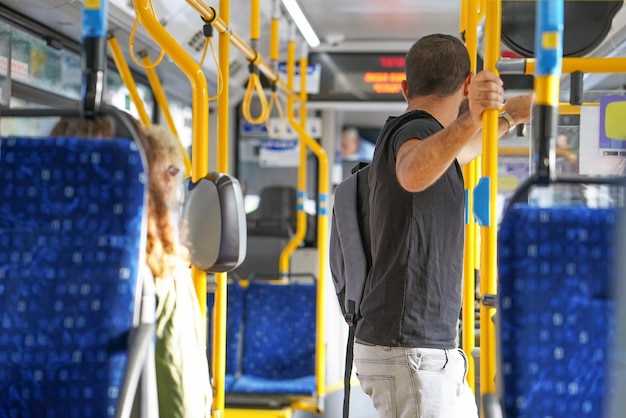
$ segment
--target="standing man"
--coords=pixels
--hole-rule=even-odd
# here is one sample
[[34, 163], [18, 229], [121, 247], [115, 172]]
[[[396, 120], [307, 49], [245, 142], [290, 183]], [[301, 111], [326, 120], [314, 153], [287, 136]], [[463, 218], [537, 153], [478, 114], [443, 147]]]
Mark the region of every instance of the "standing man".
[[[467, 361], [464, 353], [455, 347], [461, 306], [464, 217], [464, 188], [461, 167], [481, 153], [481, 116], [485, 109], [501, 109], [500, 130], [502, 134], [529, 119], [531, 98], [527, 96], [512, 98], [504, 103], [502, 81], [492, 73], [482, 72], [472, 78], [468, 53], [464, 45], [452, 36], [436, 34], [422, 38], [412, 46], [406, 58], [406, 79], [402, 87], [408, 106], [407, 113], [398, 118], [389, 118], [379, 138], [369, 173], [370, 197], [370, 223], [372, 263], [360, 308], [362, 316], [356, 330], [355, 363], [362, 388], [372, 399], [381, 418], [468, 418], [477, 416], [475, 399], [465, 380]], [[466, 99], [468, 106], [460, 111]]]

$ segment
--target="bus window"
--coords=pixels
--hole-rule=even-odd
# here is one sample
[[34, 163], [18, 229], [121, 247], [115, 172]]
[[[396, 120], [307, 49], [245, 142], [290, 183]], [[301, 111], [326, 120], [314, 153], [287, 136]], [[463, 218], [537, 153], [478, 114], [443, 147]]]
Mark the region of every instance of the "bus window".
[[[116, 71], [107, 71], [107, 87], [105, 101], [120, 109], [128, 112], [136, 118], [140, 118], [138, 112], [133, 102], [127, 89], [124, 85]], [[153, 115], [154, 107], [150, 90], [147, 86], [138, 82], [137, 87], [140, 95], [145, 105], [146, 110], [149, 115]]]

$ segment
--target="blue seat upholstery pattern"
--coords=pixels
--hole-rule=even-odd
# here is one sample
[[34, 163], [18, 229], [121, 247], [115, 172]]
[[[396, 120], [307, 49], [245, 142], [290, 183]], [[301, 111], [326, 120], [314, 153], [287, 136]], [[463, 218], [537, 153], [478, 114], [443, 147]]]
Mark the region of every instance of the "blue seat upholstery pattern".
[[71, 138], [2, 138], [0, 142], [0, 418], [89, 418], [113, 416], [125, 369], [128, 332], [132, 326], [141, 242], [145, 176], [140, 156], [135, 145], [127, 140], [96, 141]]
[[[312, 395], [315, 391], [316, 286], [307, 284], [296, 284], [282, 285], [254, 282], [244, 291], [243, 320], [238, 326], [243, 326], [243, 340], [237, 340], [237, 344], [242, 344], [241, 364], [232, 368], [241, 370], [241, 374], [231, 375], [227, 389], [228, 393], [245, 394], [298, 395]], [[234, 329], [231, 334], [236, 335]]]
[[614, 259], [614, 232], [617, 220], [617, 211], [612, 209], [593, 209], [582, 207], [537, 208], [526, 205], [515, 205], [505, 217], [500, 230], [499, 257], [500, 339], [505, 410], [508, 418], [533, 418], [542, 417], [565, 418], [603, 416], [604, 397], [608, 389], [607, 356], [612, 327], [614, 306], [611, 297], [612, 277], [611, 273]]

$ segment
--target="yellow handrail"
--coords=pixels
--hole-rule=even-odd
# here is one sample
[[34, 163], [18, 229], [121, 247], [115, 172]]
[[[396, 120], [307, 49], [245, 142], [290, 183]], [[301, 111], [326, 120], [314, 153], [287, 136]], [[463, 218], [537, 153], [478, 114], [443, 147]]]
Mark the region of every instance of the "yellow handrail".
[[[489, 211], [487, 225], [481, 225], [481, 267], [480, 290], [482, 301], [480, 308], [480, 379], [481, 402], [488, 396], [496, 394], [495, 374], [496, 370], [496, 338], [493, 317], [496, 309], [485, 304], [485, 296], [497, 295], [497, 205], [498, 179], [498, 109], [484, 111], [483, 118], [483, 179], [488, 179], [489, 189]], [[486, 0], [485, 45], [485, 69], [497, 73], [496, 67], [500, 54], [501, 20], [501, 0]]]
[[108, 38], [108, 43], [114, 61], [121, 79], [123, 83], [126, 87], [138, 113], [142, 125], [147, 127], [151, 125], [151, 119], [140, 96], [134, 79], [115, 35], [111, 33]]
[[[525, 146], [513, 146], [511, 147], [500, 147], [499, 152], [499, 156], [510, 157], [529, 157], [531, 154], [530, 148]], [[574, 163], [579, 160], [575, 152], [568, 148], [561, 148], [557, 147], [556, 150], [556, 156], [564, 159], [571, 163]]]
[[[570, 73], [579, 71], [586, 73], [626, 73], [626, 58], [613, 58], [609, 57], [605, 58], [585, 57], [570, 57], [563, 59], [562, 73]], [[535, 74], [535, 59], [526, 59], [526, 74]]]
[[287, 95], [292, 95], [292, 99], [299, 100], [299, 97], [289, 90], [285, 82], [281, 80], [278, 73], [268, 66], [254, 48], [249, 45], [237, 34], [229, 27], [229, 23], [218, 17], [214, 8], [205, 4], [203, 0], [186, 0], [186, 2], [196, 10], [204, 20], [209, 23], [219, 32], [226, 35], [232, 44], [243, 53], [244, 57], [258, 68], [259, 72], [264, 74], [269, 81], [275, 83], [277, 87]]
[[[326, 355], [325, 346], [325, 293], [326, 272], [328, 261], [328, 215], [329, 170], [327, 153], [315, 139], [310, 136], [295, 117], [293, 111], [294, 94], [289, 94], [287, 98], [288, 117], [291, 127], [299, 136], [302, 145], [306, 146], [317, 158], [319, 163], [318, 180], [319, 203], [318, 208], [317, 242], [318, 256], [318, 275], [316, 295], [316, 351], [315, 358], [316, 380], [316, 392], [319, 401], [325, 394], [325, 359]], [[293, 91], [295, 67], [296, 44], [294, 40], [290, 40], [288, 44], [288, 58], [287, 66], [288, 76], [287, 87], [289, 92]], [[317, 406], [321, 409], [321, 404]]]
[[[216, 278], [216, 286], [213, 316], [214, 320], [213, 341], [213, 361], [214, 398], [212, 414], [213, 418], [220, 418], [224, 416], [225, 402], [226, 343], [227, 311], [227, 273], [217, 273]], [[219, 61], [218, 65], [222, 87], [218, 97], [218, 123], [217, 154], [217, 170], [222, 173], [228, 173], [230, 168], [229, 153], [229, 105], [230, 83], [230, 46], [227, 34], [220, 32], [218, 41], [219, 45]], [[227, 25], [230, 21], [231, 9], [230, 0], [219, 0], [220, 17]]]
[[[474, 160], [464, 166], [463, 171], [465, 181], [466, 199], [465, 251], [464, 255], [463, 310], [462, 317], [463, 335], [462, 346], [467, 355], [468, 363], [467, 381], [473, 391], [475, 386], [475, 367], [473, 355], [475, 344], [475, 291], [476, 259], [475, 255], [476, 245], [476, 226], [473, 214], [473, 192], [476, 182], [476, 161]], [[472, 74], [476, 74], [477, 62], [478, 36], [477, 38], [479, 5], [477, 0], [461, 0], [464, 13], [465, 20], [461, 29], [465, 31], [466, 44], [470, 59], [470, 69]]]
[[[250, 74], [246, 90], [245, 91], [242, 104], [242, 115], [247, 122], [254, 124], [261, 124], [266, 122], [269, 116], [270, 111], [269, 104], [261, 83], [259, 75], [253, 69]], [[252, 114], [252, 101], [255, 96], [258, 97], [259, 103], [261, 108], [259, 113], [256, 116]]]
[[[208, 145], [209, 131], [208, 92], [206, 79], [202, 70], [197, 64], [192, 57], [161, 24], [153, 9], [151, 0], [133, 0], [136, 14], [148, 33], [156, 43], [160, 45], [187, 77], [191, 85], [192, 97], [192, 181], [196, 182], [208, 174]], [[192, 275], [201, 313], [203, 325], [201, 329], [206, 330], [206, 273], [192, 266]]]
[[580, 105], [573, 105], [569, 103], [559, 103], [559, 115], [580, 115], [581, 107], [588, 107], [599, 106], [599, 102], [585, 102]]
[[[286, 278], [289, 272], [290, 260], [293, 254], [296, 250], [303, 242], [306, 237], [307, 227], [307, 217], [304, 208], [307, 190], [307, 149], [303, 139], [300, 135], [299, 163], [297, 177], [297, 216], [296, 233], [283, 249], [279, 258], [279, 271], [281, 278]], [[299, 114], [300, 112], [300, 125], [305, 131], [307, 128], [307, 110], [306, 101], [308, 97], [306, 89], [306, 73], [302, 74], [302, 69], [308, 69], [308, 57], [304, 53], [300, 61], [301, 75], [300, 96], [301, 100]], [[295, 42], [290, 41], [288, 44], [288, 54], [293, 54], [295, 60], [296, 46]], [[293, 101], [287, 101], [287, 111], [288, 115], [294, 115], [294, 110]], [[294, 74], [288, 71], [288, 85], [294, 85]]]
[[190, 157], [181, 140], [174, 121], [166, 94], [163, 88], [159, 77], [155, 68], [149, 65], [150, 61], [148, 57], [144, 55], [142, 59], [144, 64], [147, 65], [144, 68], [150, 85], [156, 101], [162, 113], [168, 127], [173, 136], [177, 139], [177, 143], [182, 157], [183, 158], [185, 177], [190, 178], [192, 173], [192, 166]]

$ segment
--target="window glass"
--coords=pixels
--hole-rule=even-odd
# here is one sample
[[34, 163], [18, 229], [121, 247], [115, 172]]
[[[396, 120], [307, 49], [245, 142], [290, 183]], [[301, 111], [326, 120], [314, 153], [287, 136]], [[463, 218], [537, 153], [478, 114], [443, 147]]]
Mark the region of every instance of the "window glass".
[[[0, 118], [0, 135], [5, 136], [29, 136], [33, 137], [44, 136], [48, 136], [53, 127], [59, 119], [57, 118]], [[40, 108], [45, 107], [39, 103], [29, 102], [25, 100], [14, 97], [11, 97], [10, 102], [10, 107], [29, 108]]]
[[[11, 61], [10, 70], [11, 79], [18, 82], [72, 99], [80, 99], [82, 78], [81, 59], [80, 55], [71, 51], [51, 47], [43, 39], [12, 26], [6, 22], [0, 20], [0, 105], [7, 105], [9, 101], [9, 95], [4, 93], [9, 57]], [[110, 68], [107, 72], [107, 87], [105, 91], [105, 101], [138, 117], [138, 113], [127, 91], [115, 69]], [[153, 115], [153, 102], [150, 90], [146, 85], [138, 83], [139, 94], [144, 101], [148, 114]]]
[[[127, 89], [116, 71], [107, 71], [107, 83], [105, 93], [105, 101], [120, 109], [128, 112], [136, 118], [139, 118], [139, 114], [133, 102]], [[151, 93], [149, 88], [143, 84], [137, 83], [139, 94], [143, 101], [147, 112], [151, 116], [153, 113], [153, 103]]]
[[[170, 110], [181, 141], [186, 149], [190, 149], [192, 144], [192, 107], [174, 99], [169, 100]], [[161, 118], [164, 125], [165, 123], [164, 118]]]
[[[9, 32], [11, 49], [10, 53], [11, 61], [11, 78], [27, 85], [55, 93], [62, 96], [74, 99], [80, 98], [80, 56], [70, 51], [54, 48], [50, 46], [43, 40], [33, 35], [0, 21], [0, 32]], [[0, 71], [3, 64], [0, 60]]]

